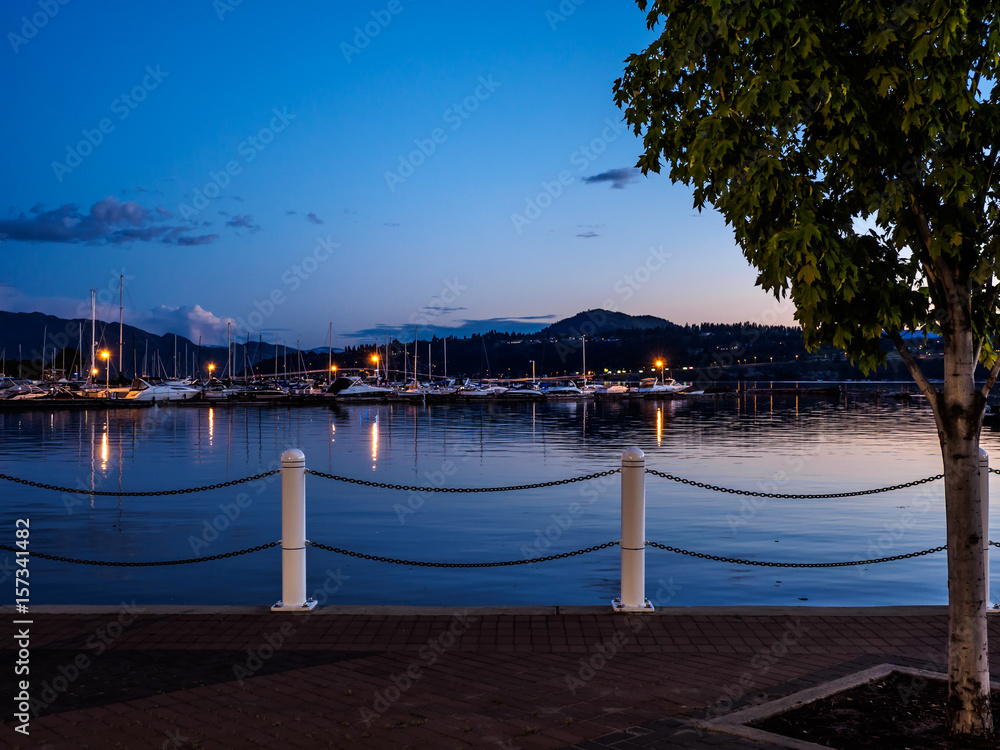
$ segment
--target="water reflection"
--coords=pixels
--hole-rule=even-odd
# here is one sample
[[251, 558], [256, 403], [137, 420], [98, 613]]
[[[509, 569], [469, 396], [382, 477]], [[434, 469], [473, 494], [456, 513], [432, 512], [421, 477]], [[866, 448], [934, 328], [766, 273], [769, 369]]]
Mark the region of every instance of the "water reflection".
[[[203, 552], [225, 552], [275, 540], [279, 484], [251, 485], [177, 497], [129, 498], [95, 497], [85, 491], [113, 487], [115, 467], [122, 490], [194, 487], [265, 471], [287, 447], [301, 447], [311, 468], [354, 478], [377, 472], [379, 482], [472, 488], [557, 480], [617, 467], [623, 449], [635, 445], [646, 451], [648, 467], [709, 484], [778, 493], [851, 491], [911, 481], [940, 471], [940, 456], [929, 408], [870, 400], [831, 401], [803, 396], [731, 396], [671, 401], [609, 400], [575, 404], [389, 404], [322, 407], [223, 407], [0, 414], [0, 472], [84, 490], [70, 499], [33, 488], [7, 486], [0, 524], [26, 513], [39, 519], [38, 549], [82, 558], [136, 560], [190, 558], [190, 538], [202, 539], [205, 525], [246, 490], [254, 501]], [[309, 538], [370, 554], [459, 561], [513, 559], [573, 503], [596, 498], [552, 546], [555, 553], [618, 538], [618, 484], [593, 482], [499, 495], [430, 492], [417, 497], [309, 478]], [[847, 560], [868, 555], [868, 547], [909, 512], [915, 519], [886, 555], [939, 545], [944, 533], [940, 483], [884, 495], [825, 502], [770, 499], [760, 503], [650, 476], [647, 480], [647, 538], [711, 554], [791, 560]], [[648, 588], [661, 577], [685, 582], [676, 603], [797, 603], [806, 596], [811, 604], [932, 603], [944, 599], [944, 556], [855, 571], [783, 571], [781, 576], [652, 552], [647, 561]], [[612, 551], [527, 570], [417, 571], [412, 586], [400, 587], [393, 571], [371, 563], [349, 562], [357, 603], [466, 604], [604, 601], [615, 594], [616, 563]], [[39, 561], [40, 588], [51, 603], [118, 603], [127, 595], [149, 603], [268, 603], [275, 596], [273, 558], [261, 553], [204, 566], [204, 601], [194, 602], [183, 570], [143, 570], [88, 570]], [[984, 448], [1000, 456], [1000, 433], [983, 433]], [[414, 513], [397, 514], [401, 502]]]

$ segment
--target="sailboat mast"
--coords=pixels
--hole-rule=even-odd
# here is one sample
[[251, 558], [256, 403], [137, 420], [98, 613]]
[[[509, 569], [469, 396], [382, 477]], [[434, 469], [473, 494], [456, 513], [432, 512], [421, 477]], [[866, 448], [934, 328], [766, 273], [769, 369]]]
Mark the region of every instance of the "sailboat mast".
[[329, 325], [328, 350], [328, 361], [327, 376], [332, 383], [332, 374], [333, 370], [332, 359], [332, 320]]
[[96, 342], [95, 338], [96, 318], [96, 290], [91, 289], [91, 296], [92, 319], [91, 332], [91, 346], [90, 350], [91, 356], [88, 372], [88, 380], [92, 377], [92, 373], [96, 366]]
[[586, 352], [586, 341], [585, 336], [582, 336], [583, 350], [583, 384], [585, 388], [587, 384]]
[[415, 327], [414, 355], [414, 386], [417, 387], [418, 385], [417, 370], [418, 354], [417, 356], [418, 346], [418, 327]]
[[447, 335], [444, 338], [444, 378], [447, 382]]
[[120, 295], [119, 318], [119, 360], [118, 358], [119, 375], [123, 374], [124, 367], [123, 354], [123, 273], [120, 277]]

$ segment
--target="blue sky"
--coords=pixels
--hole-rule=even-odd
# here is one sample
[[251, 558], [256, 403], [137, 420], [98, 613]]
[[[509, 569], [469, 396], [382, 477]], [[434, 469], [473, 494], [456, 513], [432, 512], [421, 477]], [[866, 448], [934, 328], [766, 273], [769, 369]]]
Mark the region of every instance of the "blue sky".
[[177, 332], [210, 343], [224, 343], [229, 320], [244, 334], [322, 347], [332, 321], [335, 345], [354, 344], [402, 330], [411, 339], [414, 325], [464, 332], [486, 328], [536, 327], [596, 306], [664, 317], [679, 323], [754, 321], [791, 324], [791, 309], [762, 292], [719, 214], [693, 211], [689, 190], [655, 174], [645, 178], [632, 169], [642, 144], [623, 124], [611, 90], [627, 55], [646, 46], [652, 37], [634, 3], [601, 1], [470, 3], [410, 1], [282, 4], [203, 0], [158, 4], [69, 0], [15, 0], [0, 10], [0, 73], [5, 84], [0, 129], [5, 179], [0, 182], [0, 310], [89, 316], [90, 289], [97, 289], [101, 317], [117, 319], [118, 279], [125, 275], [125, 321], [158, 333]]

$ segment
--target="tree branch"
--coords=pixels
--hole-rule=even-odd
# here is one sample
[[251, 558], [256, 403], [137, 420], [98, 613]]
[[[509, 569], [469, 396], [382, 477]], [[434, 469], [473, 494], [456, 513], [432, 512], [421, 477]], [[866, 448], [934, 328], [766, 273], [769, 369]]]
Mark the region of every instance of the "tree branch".
[[[987, 379], [983, 387], [980, 392], [984, 399], [988, 397], [990, 391], [995, 383], [1000, 372], [1000, 354], [994, 351], [995, 360], [991, 368]], [[997, 340], [995, 336], [993, 340]]]
[[937, 402], [939, 394], [929, 382], [898, 331], [887, 334], [892, 341], [919, 388], [935, 407], [935, 412], [937, 412]]

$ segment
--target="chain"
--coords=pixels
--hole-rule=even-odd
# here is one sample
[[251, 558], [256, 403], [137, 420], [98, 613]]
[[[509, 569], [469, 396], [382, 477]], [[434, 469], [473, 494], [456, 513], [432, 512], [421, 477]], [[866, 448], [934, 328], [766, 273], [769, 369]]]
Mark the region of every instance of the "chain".
[[1000, 469], [992, 468], [993, 467], [989, 468], [989, 472], [993, 474], [1000, 474]]
[[990, 541], [989, 544], [993, 546], [1000, 547], [1000, 542], [994, 541]]
[[668, 551], [697, 558], [744, 565], [771, 567], [796, 568], [812, 568], [843, 567], [872, 564], [911, 558], [935, 553], [946, 549], [946, 545], [907, 554], [866, 560], [824, 563], [794, 563], [754, 561], [699, 553], [653, 542], [647, 541], [647, 545]]
[[719, 492], [747, 496], [780, 499], [827, 499], [852, 497], [878, 494], [916, 486], [942, 479], [944, 475], [940, 474], [909, 482], [881, 488], [842, 493], [818, 494], [778, 494], [726, 488], [682, 478], [666, 473], [650, 469], [645, 469], [649, 473], [673, 481], [701, 488]]
[[475, 493], [514, 491], [549, 487], [574, 483], [612, 475], [618, 473], [620, 469], [616, 468], [609, 470], [573, 478], [533, 484], [498, 487], [477, 488], [457, 487], [426, 487], [392, 484], [338, 476], [317, 471], [306, 469], [306, 473], [320, 477], [353, 484], [385, 489], [418, 492]]
[[[211, 561], [221, 559], [234, 557], [270, 548], [279, 545], [280, 541], [274, 542], [242, 550], [204, 557], [164, 561], [143, 562], [86, 560], [39, 553], [32, 551], [30, 556], [62, 562], [88, 565], [118, 567], [151, 567], [177, 565]], [[0, 549], [17, 552], [17, 548], [6, 545], [0, 543]]]
[[21, 479], [4, 474], [0, 474], [0, 479], [38, 488], [77, 495], [129, 497], [145, 497], [174, 495], [194, 493], [228, 487], [261, 479], [279, 473], [277, 469], [248, 477], [195, 488], [135, 492], [115, 491], [102, 491], [63, 487]]
[[618, 540], [560, 554], [543, 557], [493, 562], [473, 563], [449, 563], [405, 560], [381, 556], [364, 554], [334, 547], [311, 541], [306, 541], [307, 545], [344, 555], [368, 560], [408, 566], [443, 568], [478, 568], [501, 567], [544, 562], [571, 557], [596, 551], [619, 544]]

